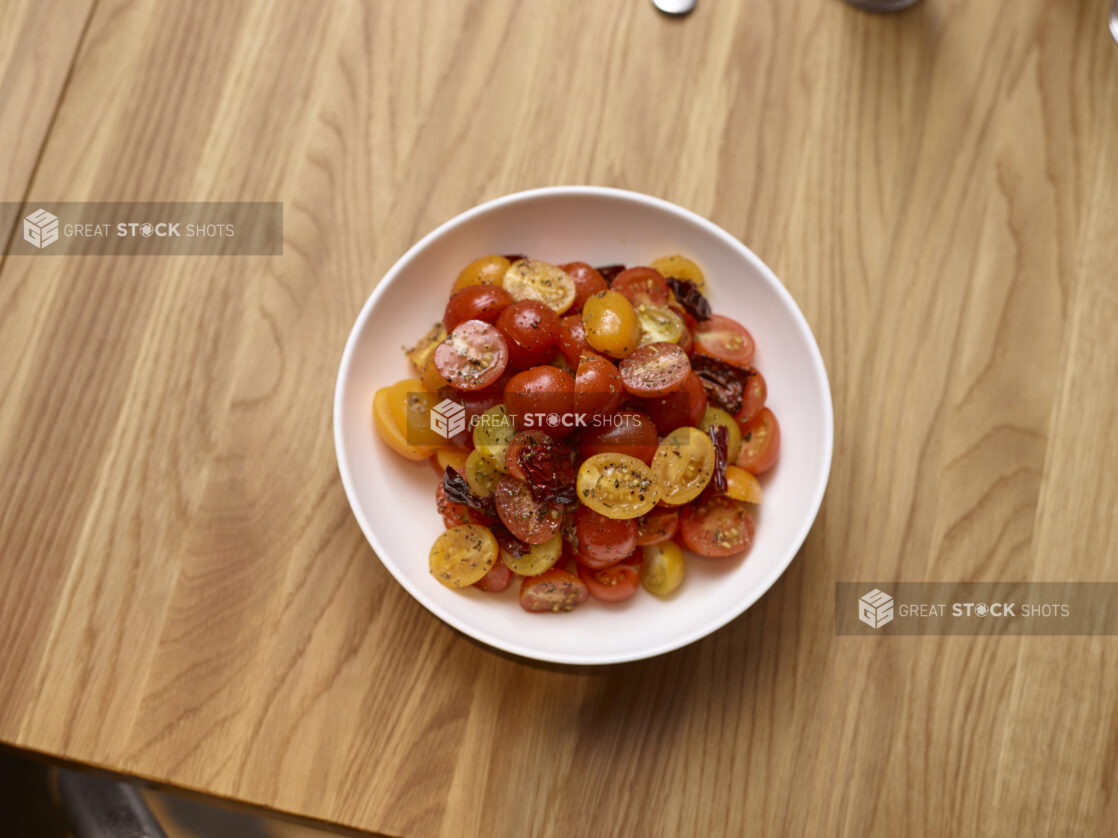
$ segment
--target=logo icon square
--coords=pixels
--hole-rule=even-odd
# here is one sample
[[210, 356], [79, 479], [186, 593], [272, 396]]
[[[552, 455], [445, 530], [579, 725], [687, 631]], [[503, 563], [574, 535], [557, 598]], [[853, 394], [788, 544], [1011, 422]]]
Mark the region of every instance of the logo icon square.
[[430, 428], [445, 439], [452, 437], [463, 431], [466, 425], [465, 414], [465, 408], [460, 404], [450, 399], [445, 399], [430, 410]]
[[42, 249], [58, 240], [59, 236], [58, 230], [59, 222], [56, 216], [41, 208], [24, 218], [24, 224], [23, 237], [27, 242], [36, 247]]
[[875, 629], [882, 627], [892, 621], [894, 617], [894, 601], [892, 597], [879, 589], [875, 588], [860, 598], [858, 605], [860, 621]]

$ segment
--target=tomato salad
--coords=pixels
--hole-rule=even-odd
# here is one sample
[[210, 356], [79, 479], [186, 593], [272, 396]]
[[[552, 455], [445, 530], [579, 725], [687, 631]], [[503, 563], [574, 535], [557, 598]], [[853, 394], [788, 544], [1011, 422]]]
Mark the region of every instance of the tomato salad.
[[[702, 270], [690, 259], [677, 255], [655, 260], [648, 266], [595, 268], [580, 261], [558, 266], [519, 255], [488, 255], [467, 264], [454, 283], [440, 323], [406, 353], [418, 375], [375, 392], [373, 424], [388, 446], [410, 461], [430, 460], [439, 476], [435, 503], [446, 525], [429, 552], [430, 573], [444, 586], [497, 592], [518, 583], [520, 606], [531, 612], [566, 612], [591, 598], [618, 603], [642, 588], [663, 598], [678, 588], [685, 576], [684, 550], [714, 558], [742, 555], [755, 537], [750, 505], [761, 502], [759, 475], [775, 465], [780, 445], [780, 425], [766, 404], [766, 380], [751, 363], [756, 345], [747, 329], [733, 319], [710, 311]], [[425, 426], [435, 404], [457, 418], [424, 438], [408, 429]]]

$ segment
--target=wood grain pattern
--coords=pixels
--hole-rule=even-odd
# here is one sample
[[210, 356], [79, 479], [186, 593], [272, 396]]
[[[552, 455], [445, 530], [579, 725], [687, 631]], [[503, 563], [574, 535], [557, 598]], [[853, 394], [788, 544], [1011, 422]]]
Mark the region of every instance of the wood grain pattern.
[[[1117, 818], [1118, 646], [1107, 638], [835, 638], [832, 584], [841, 579], [1116, 579], [1118, 451], [1109, 437], [1118, 417], [1118, 49], [1104, 30], [1106, 0], [926, 1], [902, 16], [872, 17], [832, 0], [705, 2], [687, 20], [668, 20], [638, 0], [232, 4], [99, 1], [88, 18], [66, 13], [29, 72], [20, 36], [0, 35], [0, 151], [4, 200], [283, 200], [286, 255], [272, 258], [7, 258], [0, 270], [0, 741], [43, 753], [309, 817], [393, 835], [609, 834], [1111, 834]], [[776, 269], [813, 324], [829, 370], [836, 408], [836, 453], [827, 500], [801, 555], [770, 593], [740, 619], [704, 641], [659, 659], [601, 669], [534, 666], [490, 652], [450, 631], [411, 600], [377, 563], [348, 510], [335, 467], [329, 414], [337, 360], [353, 318], [378, 277], [422, 232], [475, 203], [519, 188], [581, 182], [640, 189], [697, 210], [739, 236]], [[23, 3], [19, 31], [43, 32], [46, 5]]]

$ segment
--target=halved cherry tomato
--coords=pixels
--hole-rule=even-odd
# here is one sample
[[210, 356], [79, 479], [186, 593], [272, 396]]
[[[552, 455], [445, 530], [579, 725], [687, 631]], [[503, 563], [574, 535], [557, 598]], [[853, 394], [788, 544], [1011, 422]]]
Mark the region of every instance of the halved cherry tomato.
[[582, 431], [579, 441], [579, 459], [586, 459], [597, 454], [612, 453], [626, 454], [649, 464], [658, 447], [658, 436], [656, 427], [650, 417], [637, 411], [622, 410], [612, 414], [604, 415]]
[[445, 469], [449, 466], [464, 476], [466, 475], [466, 464], [470, 453], [467, 449], [456, 446], [440, 446], [429, 461], [440, 478], [445, 474]]
[[510, 264], [509, 260], [503, 256], [497, 255], [487, 255], [474, 260], [461, 271], [453, 286], [452, 291], [457, 291], [467, 287], [482, 284], [499, 286]]
[[589, 595], [587, 587], [578, 577], [567, 571], [554, 567], [539, 576], [525, 577], [521, 584], [519, 603], [526, 611], [537, 613], [570, 611], [586, 600]]
[[539, 430], [518, 431], [512, 439], [506, 450], [505, 459], [505, 472], [520, 480], [526, 480], [527, 477], [520, 462], [521, 452], [534, 446], [550, 445], [552, 441], [551, 437]]
[[581, 309], [586, 300], [593, 294], [609, 288], [601, 274], [594, 268], [583, 262], [573, 262], [558, 266], [564, 271], [570, 275], [575, 284], [576, 296], [571, 306], [573, 310]]
[[558, 314], [562, 314], [572, 306], [576, 295], [575, 283], [571, 276], [560, 268], [540, 260], [522, 259], [510, 265], [503, 278], [502, 285], [516, 300], [535, 300], [545, 304]]
[[467, 320], [456, 327], [447, 338], [434, 351], [435, 364], [442, 377], [456, 390], [475, 391], [484, 389], [497, 381], [505, 369], [508, 361], [508, 349], [505, 339], [494, 326], [479, 320]]
[[640, 323], [632, 304], [624, 295], [611, 288], [593, 295], [584, 304], [582, 314], [586, 332], [586, 339], [592, 349], [615, 358], [625, 358], [638, 348], [640, 336]]
[[496, 539], [487, 527], [476, 525], [462, 525], [446, 530], [438, 536], [429, 553], [429, 568], [432, 575], [443, 585], [450, 588], [462, 588], [480, 581], [497, 560], [498, 550]]
[[491, 462], [478, 450], [474, 449], [470, 451], [465, 461], [464, 476], [472, 492], [480, 498], [486, 498], [492, 495], [501, 474]]
[[652, 267], [638, 266], [623, 270], [614, 280], [610, 287], [628, 298], [635, 308], [640, 305], [653, 306], [666, 306], [671, 298], [671, 291], [663, 276]]
[[500, 472], [504, 472], [507, 448], [512, 441], [516, 432], [513, 420], [509, 417], [504, 404], [499, 404], [478, 416], [472, 432], [472, 440], [476, 450]]
[[585, 583], [591, 596], [606, 602], [620, 602], [628, 599], [637, 591], [640, 582], [643, 554], [637, 550], [626, 558], [607, 567], [594, 569], [582, 563], [578, 568], [579, 578]]
[[501, 541], [500, 559], [512, 572], [522, 576], [536, 576], [548, 570], [558, 562], [562, 554], [563, 544], [561, 537], [557, 534], [542, 543], [533, 545], [525, 545], [515, 541]]
[[710, 481], [715, 465], [715, 452], [710, 436], [695, 427], [683, 427], [675, 430], [662, 441], [652, 461], [651, 470], [654, 480], [660, 491], [661, 501], [676, 506], [689, 502], [698, 496]]
[[577, 477], [578, 498], [584, 504], [604, 516], [617, 519], [636, 518], [652, 509], [660, 498], [660, 489], [654, 480], [648, 466], [637, 458], [623, 454], [608, 453], [591, 456], [580, 465]]
[[603, 413], [611, 413], [617, 408], [625, 394], [620, 373], [615, 365], [604, 357], [592, 352], [586, 352], [579, 359], [576, 373], [573, 406], [575, 413], [591, 415]]
[[755, 476], [735, 465], [728, 465], [726, 469], [727, 487], [725, 494], [731, 498], [755, 504], [761, 503], [762, 493], [761, 485]]
[[475, 583], [474, 586], [486, 592], [497, 593], [507, 588], [515, 575], [503, 561], [497, 560], [482, 579]]
[[519, 428], [541, 430], [555, 438], [564, 438], [574, 429], [573, 405], [575, 380], [569, 374], [553, 366], [541, 365], [519, 373], [511, 378], [506, 386], [504, 396], [506, 411]]
[[744, 503], [722, 495], [710, 495], [693, 504], [683, 508], [680, 514], [680, 533], [687, 548], [701, 555], [711, 557], [723, 557], [733, 555], [748, 549], [752, 542], [755, 528], [754, 523]]
[[435, 450], [435, 446], [422, 446], [410, 444], [403, 429], [396, 421], [391, 387], [378, 389], [374, 396], [373, 407], [373, 421], [379, 437], [397, 453], [409, 460], [420, 461], [429, 458]]
[[728, 462], [734, 462], [740, 453], [742, 440], [740, 426], [735, 418], [726, 411], [720, 408], [708, 406], [698, 427], [709, 434], [710, 428], [714, 426], [724, 426], [727, 431], [727, 447], [726, 456]]
[[707, 406], [707, 396], [701, 381], [692, 371], [685, 380], [680, 390], [662, 397], [649, 399], [641, 399], [638, 404], [653, 420], [659, 433], [664, 435], [681, 426], [694, 426], [701, 422]]
[[646, 398], [662, 397], [680, 390], [692, 370], [686, 353], [675, 343], [654, 343], [639, 348], [619, 364], [620, 376], [626, 390], [636, 396]]
[[747, 367], [750, 375], [744, 389], [742, 408], [735, 416], [738, 421], [744, 423], [750, 421], [759, 413], [767, 398], [767, 386], [763, 375], [753, 367]]
[[678, 529], [679, 514], [676, 509], [662, 508], [657, 508], [637, 519], [637, 536], [635, 542], [637, 546], [649, 546], [669, 541]]
[[672, 277], [689, 281], [695, 283], [699, 290], [703, 292], [705, 285], [705, 278], [703, 272], [694, 261], [684, 256], [676, 254], [662, 257], [652, 261], [649, 265], [666, 278]]
[[579, 505], [574, 515], [578, 552], [577, 558], [579, 562], [593, 569], [603, 568], [620, 561], [631, 554], [636, 546], [637, 524], [634, 519], [611, 519], [584, 505]]
[[644, 563], [640, 580], [647, 591], [661, 597], [669, 595], [683, 582], [685, 563], [682, 551], [678, 545], [672, 541], [666, 541], [661, 543], [643, 548]]
[[636, 309], [641, 328], [640, 346], [662, 342], [673, 343], [680, 343], [687, 331], [682, 317], [668, 306], [658, 306], [638, 305]]
[[495, 323], [499, 316], [513, 301], [511, 295], [499, 286], [482, 284], [470, 286], [454, 293], [450, 298], [445, 309], [443, 321], [445, 327], [449, 332], [467, 320], [479, 320], [489, 323]]
[[509, 347], [509, 366], [514, 369], [524, 369], [549, 360], [554, 354], [560, 323], [558, 315], [546, 305], [536, 300], [522, 300], [512, 303], [502, 311], [496, 321], [496, 326], [505, 337]]
[[498, 483], [494, 492], [497, 512], [501, 521], [516, 538], [529, 544], [541, 544], [554, 536], [558, 531], [563, 518], [562, 509], [557, 505], [542, 504], [534, 500], [526, 483], [506, 475]]
[[694, 329], [695, 351], [740, 366], [747, 366], [754, 353], [754, 341], [749, 332], [740, 324], [728, 317], [713, 314], [710, 319], [698, 323]]
[[736, 465], [754, 475], [760, 474], [771, 468], [776, 462], [780, 445], [780, 429], [776, 417], [768, 407], [762, 409], [753, 419], [742, 425], [742, 449], [736, 461]]
[[576, 367], [583, 352], [589, 352], [593, 351], [586, 339], [586, 331], [581, 312], [576, 314], [566, 315], [560, 319], [558, 342], [560, 351], [569, 364]]

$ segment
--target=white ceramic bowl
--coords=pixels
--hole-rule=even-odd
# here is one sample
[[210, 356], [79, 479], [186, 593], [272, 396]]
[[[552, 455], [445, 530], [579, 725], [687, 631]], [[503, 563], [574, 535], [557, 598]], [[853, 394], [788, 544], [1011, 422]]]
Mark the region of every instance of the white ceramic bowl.
[[[339, 468], [347, 496], [361, 528], [385, 567], [414, 598], [446, 623], [491, 646], [528, 658], [569, 664], [604, 664], [656, 656], [702, 638], [741, 614], [771, 586], [793, 559], [814, 521], [828, 480], [833, 440], [832, 405], [824, 365], [809, 326], [791, 296], [758, 257], [722, 229], [702, 217], [664, 201], [637, 193], [597, 187], [556, 187], [516, 193], [475, 207], [429, 233], [398, 260], [367, 300], [349, 336], [340, 365], [334, 402], [334, 432]], [[592, 599], [569, 614], [529, 614], [517, 606], [516, 583], [501, 594], [444, 589], [428, 572], [428, 549], [444, 527], [433, 502], [438, 478], [428, 464], [403, 461], [376, 436], [370, 417], [374, 390], [413, 374], [401, 352], [440, 318], [454, 277], [466, 263], [485, 253], [524, 253], [554, 263], [570, 262], [644, 264], [661, 255], [682, 252], [704, 269], [712, 309], [743, 322], [758, 346], [754, 362], [767, 379], [769, 404], [781, 424], [782, 444], [778, 463], [763, 479], [763, 503], [755, 509], [756, 539], [746, 557], [719, 560], [688, 556], [686, 579], [673, 597], [663, 601], [641, 590], [625, 603], [608, 605]]]

